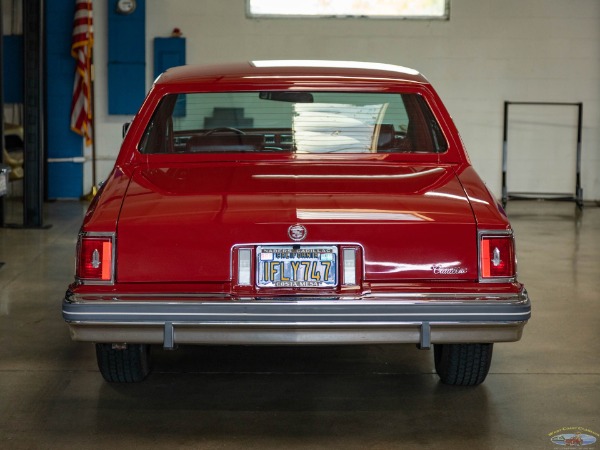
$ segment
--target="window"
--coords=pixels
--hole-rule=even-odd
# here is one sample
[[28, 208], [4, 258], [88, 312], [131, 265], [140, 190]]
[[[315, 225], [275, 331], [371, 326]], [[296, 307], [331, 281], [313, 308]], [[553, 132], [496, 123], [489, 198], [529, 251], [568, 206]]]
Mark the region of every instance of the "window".
[[293, 1], [271, 0], [247, 0], [247, 12], [250, 17], [336, 17], [340, 18], [355, 17], [383, 18], [418, 19], [449, 19], [449, 0], [363, 0], [359, 1], [345, 0], [313, 0]]
[[446, 142], [434, 117], [423, 98], [415, 94], [336, 92], [262, 91], [258, 92], [234, 92], [175, 94], [166, 96], [159, 105], [144, 135], [139, 149], [145, 153], [279, 152], [286, 153], [385, 153], [418, 152], [434, 153], [446, 151]]

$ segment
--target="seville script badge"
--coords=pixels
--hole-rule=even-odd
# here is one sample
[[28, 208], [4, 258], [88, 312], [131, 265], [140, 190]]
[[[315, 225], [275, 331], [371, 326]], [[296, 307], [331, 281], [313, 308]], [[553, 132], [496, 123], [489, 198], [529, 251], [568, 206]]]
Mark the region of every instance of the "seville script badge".
[[291, 225], [288, 229], [288, 236], [294, 241], [300, 241], [304, 240], [307, 234], [307, 230], [304, 226], [299, 224]]

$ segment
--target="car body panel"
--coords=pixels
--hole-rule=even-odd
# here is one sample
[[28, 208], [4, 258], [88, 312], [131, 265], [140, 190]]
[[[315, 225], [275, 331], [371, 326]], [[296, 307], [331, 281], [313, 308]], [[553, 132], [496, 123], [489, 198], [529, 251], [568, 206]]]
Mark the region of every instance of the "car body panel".
[[[308, 229], [307, 243], [339, 242], [339, 235], [345, 236], [342, 242], [361, 243], [364, 252], [365, 280], [422, 279], [477, 279], [477, 256], [474, 221], [469, 204], [451, 167], [432, 166], [331, 163], [323, 164], [304, 162], [286, 163], [264, 162], [259, 165], [240, 163], [214, 163], [141, 169], [134, 173], [123, 204], [119, 222], [118, 280], [124, 282], [155, 280], [160, 282], [231, 281], [230, 254], [226, 250], [238, 245], [289, 241], [287, 228], [299, 222]], [[459, 273], [434, 273], [434, 267], [458, 267]]]
[[[90, 206], [79, 236], [111, 236], [114, 244], [113, 277], [93, 284], [79, 277], [70, 286], [63, 302], [63, 315], [75, 340], [112, 343], [135, 342], [173, 347], [178, 343], [262, 344], [411, 342], [426, 348], [433, 343], [518, 341], [531, 312], [529, 296], [514, 274], [482, 281], [480, 240], [487, 232], [512, 241], [512, 229], [503, 210], [473, 169], [451, 118], [429, 81], [414, 70], [394, 66], [341, 62], [283, 62], [244, 63], [171, 69], [157, 79], [127, 131], [113, 171]], [[266, 153], [143, 153], [140, 144], [158, 105], [168, 95], [182, 93], [243, 92], [251, 91], [408, 93], [420, 96], [428, 106], [446, 142], [443, 152], [334, 154]], [[256, 282], [257, 248], [271, 245], [324, 246], [355, 251], [353, 283], [339, 283], [334, 287], [259, 287]], [[241, 283], [241, 250], [248, 251], [251, 283]], [[307, 235], [299, 243], [290, 238], [290, 227], [303, 226]], [[502, 262], [500, 257], [493, 256], [494, 264]]]

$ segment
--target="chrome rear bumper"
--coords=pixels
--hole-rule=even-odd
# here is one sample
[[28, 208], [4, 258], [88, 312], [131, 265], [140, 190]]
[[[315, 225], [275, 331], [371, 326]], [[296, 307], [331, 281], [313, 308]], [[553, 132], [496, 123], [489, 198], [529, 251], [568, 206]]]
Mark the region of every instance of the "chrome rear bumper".
[[194, 296], [131, 296], [118, 298], [84, 295], [68, 294], [63, 302], [63, 317], [69, 326], [73, 340], [96, 342], [161, 344], [166, 348], [173, 348], [178, 344], [339, 344], [415, 343], [426, 349], [433, 343], [477, 343], [517, 341], [521, 338], [523, 327], [531, 315], [531, 305], [525, 289], [515, 295], [481, 296], [473, 294], [389, 295], [352, 299], [308, 299], [286, 298], [263, 300], [225, 300], [220, 297]]

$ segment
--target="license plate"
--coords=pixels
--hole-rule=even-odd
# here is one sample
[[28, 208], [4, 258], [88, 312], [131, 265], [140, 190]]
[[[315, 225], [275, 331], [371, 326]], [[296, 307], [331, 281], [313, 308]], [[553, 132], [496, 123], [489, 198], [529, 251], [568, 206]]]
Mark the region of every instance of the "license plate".
[[337, 268], [338, 252], [336, 246], [289, 246], [257, 246], [257, 287], [291, 287], [332, 288], [337, 285]]

